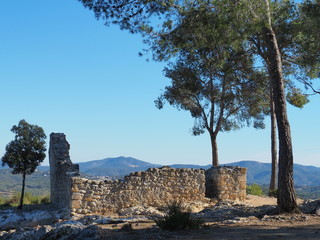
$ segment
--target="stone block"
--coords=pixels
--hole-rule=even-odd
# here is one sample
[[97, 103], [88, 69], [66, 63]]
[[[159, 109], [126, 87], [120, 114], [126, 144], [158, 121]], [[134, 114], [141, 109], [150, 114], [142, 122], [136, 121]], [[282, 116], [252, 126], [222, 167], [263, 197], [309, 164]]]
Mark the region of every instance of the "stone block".
[[77, 209], [81, 208], [82, 202], [81, 200], [72, 200], [71, 203], [71, 208], [73, 208]]
[[83, 198], [83, 194], [77, 193], [72, 193], [71, 198], [73, 200], [79, 200]]

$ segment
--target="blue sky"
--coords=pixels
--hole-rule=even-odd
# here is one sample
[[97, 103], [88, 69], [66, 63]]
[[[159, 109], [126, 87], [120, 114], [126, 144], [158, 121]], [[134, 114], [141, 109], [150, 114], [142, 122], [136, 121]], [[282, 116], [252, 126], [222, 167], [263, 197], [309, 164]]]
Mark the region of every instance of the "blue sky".
[[[15, 137], [9, 130], [22, 119], [43, 127], [48, 137], [51, 132], [64, 132], [71, 146], [70, 154], [73, 162], [77, 162], [101, 159], [106, 157], [129, 156], [150, 162], [162, 164], [185, 163], [206, 165], [211, 163], [211, 153], [209, 136], [205, 134], [196, 138], [189, 133], [194, 121], [188, 113], [167, 106], [161, 111], [155, 108], [154, 101], [169, 82], [162, 74], [163, 63], [148, 62], [137, 54], [144, 47], [140, 37], [120, 30], [116, 26], [106, 27], [95, 19], [93, 13], [84, 8], [77, 0], [30, 0], [17, 0], [15, 1], [1, 1], [0, 6], [0, 144], [0, 157], [4, 154], [6, 144]], [[310, 103], [303, 110], [287, 107], [292, 130], [295, 163], [320, 166], [320, 135], [319, 120], [320, 116], [319, 105], [320, 96], [313, 96]], [[220, 164], [243, 160], [270, 161], [270, 130], [268, 126], [264, 131], [247, 128], [234, 132], [220, 134], [218, 138]], [[48, 164], [47, 158], [43, 164]]]

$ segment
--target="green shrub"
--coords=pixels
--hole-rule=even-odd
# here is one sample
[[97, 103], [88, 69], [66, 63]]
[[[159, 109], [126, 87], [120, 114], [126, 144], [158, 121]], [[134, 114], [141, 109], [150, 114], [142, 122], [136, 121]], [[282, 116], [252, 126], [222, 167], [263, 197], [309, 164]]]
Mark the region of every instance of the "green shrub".
[[21, 193], [16, 193], [6, 202], [12, 206], [17, 206], [19, 205]]
[[7, 200], [8, 199], [2, 198], [0, 198], [0, 205], [4, 204]]
[[[50, 202], [50, 198], [49, 195], [41, 196], [33, 195], [32, 193], [28, 192], [26, 192], [24, 198], [24, 204], [47, 204]], [[15, 193], [11, 198], [7, 199], [0, 199], [0, 205], [3, 207], [18, 206], [20, 202], [20, 199], [21, 193]]]
[[33, 196], [30, 192], [26, 192], [24, 196], [24, 204], [38, 204], [38, 200], [37, 197]]
[[49, 204], [50, 202], [50, 197], [48, 194], [47, 196], [43, 196], [40, 201], [41, 204]]
[[162, 217], [155, 219], [157, 226], [164, 230], [168, 230], [172, 231], [172, 230], [193, 229], [197, 229], [203, 226], [203, 220], [199, 218], [192, 216], [190, 212], [189, 211], [185, 211], [180, 203], [175, 202], [168, 206], [168, 213], [163, 217]]
[[33, 204], [39, 204], [39, 199], [38, 198], [34, 198], [30, 200], [30, 203]]
[[278, 193], [278, 189], [272, 189], [274, 190], [269, 190], [268, 195], [268, 196], [277, 198]]
[[4, 209], [12, 207], [11, 206], [11, 205], [8, 201], [0, 204], [0, 209]]
[[255, 195], [260, 196], [264, 195], [264, 194], [260, 186], [256, 184], [252, 184], [252, 185], [247, 186], [246, 193], [247, 191], [247, 194]]
[[0, 209], [2, 209], [6, 208], [11, 207], [11, 203], [10, 205], [9, 200], [8, 198], [0, 198]]

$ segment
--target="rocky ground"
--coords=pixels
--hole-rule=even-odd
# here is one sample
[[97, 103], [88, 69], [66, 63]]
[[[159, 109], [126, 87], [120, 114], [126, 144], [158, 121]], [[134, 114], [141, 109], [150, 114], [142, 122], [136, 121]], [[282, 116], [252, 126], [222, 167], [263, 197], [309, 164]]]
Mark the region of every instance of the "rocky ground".
[[316, 240], [320, 239], [320, 200], [304, 202], [300, 201], [301, 214], [277, 214], [276, 209], [276, 199], [253, 196], [248, 196], [247, 200], [243, 203], [237, 203], [225, 201], [217, 203], [207, 204], [196, 203], [189, 206], [196, 216], [205, 220], [205, 225], [202, 229], [196, 230], [187, 230], [170, 232], [161, 230], [157, 227], [152, 219], [155, 217], [163, 215], [163, 212], [150, 207], [136, 207], [122, 210], [119, 215], [107, 216], [74, 216], [72, 220], [60, 220], [66, 218], [63, 211], [54, 211], [45, 207], [38, 209], [25, 209], [22, 213], [15, 210], [0, 211], [0, 240], [22, 240], [26, 239], [35, 240], [89, 240], [112, 239], [144, 239], [148, 240], [175, 239], [215, 239], [219, 240], [240, 239], [245, 239], [249, 240], [254, 239], [309, 239]]

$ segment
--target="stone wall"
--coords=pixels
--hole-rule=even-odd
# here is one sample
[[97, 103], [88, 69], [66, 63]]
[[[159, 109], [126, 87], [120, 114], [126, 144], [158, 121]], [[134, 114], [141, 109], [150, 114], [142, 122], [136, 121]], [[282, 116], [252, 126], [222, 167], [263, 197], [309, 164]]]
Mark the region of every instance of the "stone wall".
[[132, 173], [122, 181], [92, 180], [74, 177], [72, 180], [71, 211], [79, 214], [116, 212], [121, 209], [136, 206], [149, 206], [160, 207], [165, 206], [174, 201], [188, 202], [205, 201], [205, 179], [204, 170], [194, 169], [176, 169], [168, 167], [151, 168], [146, 171]]
[[207, 170], [205, 174], [206, 178], [206, 197], [211, 198], [215, 198], [219, 200], [226, 200], [241, 201], [245, 200], [246, 196], [246, 168], [237, 167], [231, 166], [226, 166], [222, 167], [214, 167]]
[[72, 163], [70, 158], [69, 153], [70, 146], [66, 139], [66, 136], [62, 133], [51, 133], [50, 136], [49, 159], [50, 167], [50, 200], [53, 206], [57, 208], [68, 208], [71, 204], [71, 177], [75, 176], [79, 176], [79, 165]]
[[116, 212], [121, 209], [136, 206], [144, 206], [163, 207], [174, 201], [180, 201], [184, 203], [193, 203], [199, 201], [208, 201], [208, 198], [214, 198], [220, 200], [244, 200], [246, 196], [246, 169], [238, 167], [217, 167], [206, 170], [200, 169], [176, 169], [168, 167], [156, 168], [151, 168], [146, 171], [132, 173], [123, 180], [90, 180], [79, 177], [79, 166], [71, 162], [69, 154], [70, 146], [66, 139], [65, 135], [61, 133], [51, 133], [50, 138], [49, 160], [50, 166], [51, 202], [54, 207], [59, 208], [66, 208], [69, 213], [82, 214], [86, 214]]

